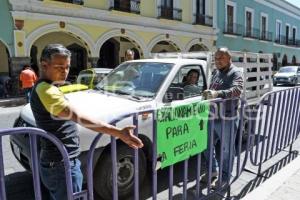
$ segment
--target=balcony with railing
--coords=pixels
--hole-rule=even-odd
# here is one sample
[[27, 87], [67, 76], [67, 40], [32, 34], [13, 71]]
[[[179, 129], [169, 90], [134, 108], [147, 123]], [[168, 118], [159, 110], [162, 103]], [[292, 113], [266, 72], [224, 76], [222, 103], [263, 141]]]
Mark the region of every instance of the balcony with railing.
[[288, 46], [300, 47], [300, 40], [293, 39], [289, 39], [288, 42]]
[[193, 24], [198, 24], [212, 27], [213, 25], [213, 17], [208, 15], [205, 15], [197, 13], [195, 15], [194, 13], [195, 20]]
[[53, 0], [51, 1], [56, 1], [66, 3], [70, 3], [74, 4], [83, 5], [84, 4], [84, 0]]
[[240, 24], [232, 23], [225, 23], [224, 29], [223, 32], [225, 34], [232, 35], [236, 35], [240, 36], [244, 34], [243, 33], [244, 26]]
[[175, 8], [163, 6], [158, 6], [158, 18], [162, 18], [166, 19], [175, 20], [181, 21], [182, 19], [182, 9]]
[[260, 38], [258, 39], [265, 41], [272, 41], [273, 32], [272, 34], [272, 32], [265, 31], [261, 31], [260, 36]]
[[278, 36], [276, 36], [275, 41], [275, 43], [282, 45], [288, 45], [289, 41], [289, 40], [286, 36], [282, 35]]
[[111, 4], [110, 9], [116, 10], [119, 11], [133, 13], [140, 14], [140, 0], [116, 0], [112, 3]]
[[260, 30], [255, 28], [247, 29], [249, 28], [245, 29], [243, 36], [244, 37], [255, 39], [259, 39], [260, 37]]

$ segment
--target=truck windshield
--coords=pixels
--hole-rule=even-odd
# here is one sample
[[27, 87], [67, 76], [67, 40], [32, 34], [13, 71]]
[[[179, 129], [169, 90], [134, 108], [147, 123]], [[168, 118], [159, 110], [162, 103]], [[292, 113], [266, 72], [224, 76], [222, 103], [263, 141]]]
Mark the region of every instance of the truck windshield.
[[132, 62], [130, 63], [125, 63], [121, 65], [113, 71], [107, 76], [98, 84], [97, 83], [96, 89], [101, 90], [105, 92], [116, 93], [122, 95], [129, 95], [135, 97], [153, 98], [157, 93], [160, 87], [170, 71], [174, 64], [169, 63], [149, 62]]

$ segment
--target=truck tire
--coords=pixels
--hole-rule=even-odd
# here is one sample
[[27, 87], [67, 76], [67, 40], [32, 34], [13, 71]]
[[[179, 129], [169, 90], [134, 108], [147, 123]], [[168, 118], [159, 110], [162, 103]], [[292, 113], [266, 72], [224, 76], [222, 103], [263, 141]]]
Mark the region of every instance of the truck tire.
[[[117, 161], [118, 187], [118, 191], [119, 199], [124, 199], [132, 194], [134, 190], [134, 150], [124, 144], [122, 144], [117, 146]], [[96, 167], [94, 171], [94, 188], [97, 194], [101, 197], [106, 200], [111, 200], [113, 191], [112, 184], [113, 186], [112, 177], [112, 167], [111, 156], [110, 151], [104, 151], [98, 160]], [[139, 150], [139, 183], [141, 184], [145, 177], [147, 170], [147, 164], [145, 155], [143, 150]]]
[[273, 82], [273, 85], [276, 86], [278, 84], [275, 82]]

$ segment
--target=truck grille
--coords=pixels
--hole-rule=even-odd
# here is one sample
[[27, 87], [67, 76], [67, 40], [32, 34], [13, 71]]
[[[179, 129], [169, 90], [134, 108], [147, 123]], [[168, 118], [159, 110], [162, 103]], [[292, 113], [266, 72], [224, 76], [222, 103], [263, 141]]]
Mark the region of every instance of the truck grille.
[[276, 77], [276, 80], [281, 81], [288, 81], [288, 78], [286, 77]]

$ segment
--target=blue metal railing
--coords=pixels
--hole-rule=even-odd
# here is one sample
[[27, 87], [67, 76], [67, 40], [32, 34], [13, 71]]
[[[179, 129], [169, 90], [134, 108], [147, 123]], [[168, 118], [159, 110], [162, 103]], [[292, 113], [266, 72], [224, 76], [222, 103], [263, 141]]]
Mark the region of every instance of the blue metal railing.
[[[252, 164], [258, 167], [258, 176], [262, 171], [262, 165], [267, 161], [289, 146], [291, 151], [293, 143], [299, 135], [300, 129], [300, 86], [295, 88], [282, 91], [271, 92], [263, 96], [261, 100], [257, 106], [249, 108], [245, 101], [240, 99], [217, 99], [210, 101], [209, 126], [209, 133], [206, 159], [202, 159], [204, 151], [195, 156], [196, 163], [192, 162], [188, 159], [183, 161], [183, 166], [180, 165], [180, 173], [182, 173], [182, 199], [188, 199], [188, 183], [196, 179], [195, 190], [196, 199], [207, 199], [225, 189], [230, 197], [230, 185], [239, 178], [242, 173], [249, 158]], [[94, 153], [102, 134], [98, 134], [93, 141], [88, 154], [87, 175], [87, 189], [80, 193], [73, 194], [72, 189], [72, 182], [70, 174], [70, 166], [68, 160], [68, 154], [62, 143], [53, 135], [39, 129], [33, 128], [15, 128], [13, 129], [5, 129], [0, 131], [0, 146], [2, 150], [2, 136], [14, 134], [29, 134], [30, 138], [31, 158], [31, 164], [33, 175], [35, 199], [41, 199], [40, 185], [38, 169], [38, 159], [36, 141], [37, 135], [47, 138], [57, 146], [63, 157], [65, 168], [68, 199], [82, 197], [90, 200], [94, 199], [93, 169]], [[157, 146], [156, 142], [158, 137], [157, 128], [156, 110], [150, 110], [141, 112], [128, 114], [112, 121], [111, 124], [116, 124], [126, 118], [130, 118], [136, 127], [134, 134], [138, 136], [138, 117], [145, 112], [152, 116], [152, 138], [149, 138], [152, 142], [149, 148], [151, 148], [152, 174], [152, 197], [154, 200], [158, 198], [158, 175], [157, 167], [158, 163]], [[115, 137], [111, 137], [110, 149], [112, 164], [112, 195], [111, 199], [116, 200], [120, 199], [118, 188], [118, 154], [117, 150], [118, 142]], [[133, 191], [132, 199], [138, 200], [140, 195], [139, 160], [139, 150], [134, 150], [134, 176], [132, 189]], [[177, 167], [172, 165], [168, 167], [168, 189], [169, 199], [172, 199], [174, 195], [174, 186]], [[0, 198], [6, 200], [4, 176], [3, 155], [0, 150]], [[212, 168], [214, 155], [218, 155], [217, 158], [219, 164], [218, 177], [219, 184], [212, 191]], [[221, 124], [221, 132], [219, 144], [216, 146], [217, 139], [214, 133], [216, 126], [216, 120], [222, 120], [217, 123]], [[229, 145], [229, 159], [224, 162], [225, 154], [224, 149], [225, 145]], [[224, 173], [227, 173], [231, 178], [226, 180], [226, 185], [221, 185]], [[243, 141], [243, 136], [247, 136], [246, 145], [245, 149], [242, 149]], [[235, 133], [234, 128], [237, 119], [239, 123], [239, 129]], [[203, 173], [205, 173], [208, 181], [203, 184]], [[230, 134], [229, 141], [225, 142], [225, 134]], [[190, 172], [196, 171], [196, 175], [192, 177], [189, 176]], [[228, 164], [229, 167], [226, 172], [223, 172], [225, 168], [224, 164]], [[249, 125], [244, 129], [245, 122]], [[228, 133], [228, 123], [231, 131]], [[235, 159], [237, 165], [233, 165]]]
[[299, 106], [300, 108], [300, 87], [297, 87], [289, 89], [271, 92], [264, 95], [259, 103], [256, 108], [257, 113], [256, 122], [254, 129], [251, 136], [251, 140], [255, 146], [252, 146], [250, 159], [252, 164], [258, 167], [258, 174], [261, 174], [262, 165], [267, 161], [285, 149], [285, 148], [290, 147], [290, 152], [292, 149], [292, 145], [299, 135], [300, 131], [299, 128], [300, 124], [299, 120], [300, 114]]
[[2, 137], [6, 135], [12, 135], [29, 134], [30, 141], [31, 163], [31, 167], [33, 176], [34, 192], [36, 200], [40, 200], [41, 198], [40, 178], [39, 171], [39, 158], [37, 148], [37, 136], [45, 138], [52, 142], [57, 148], [61, 154], [64, 162], [66, 179], [67, 193], [67, 200], [71, 200], [79, 198], [83, 198], [86, 199], [87, 192], [83, 191], [83, 192], [73, 194], [71, 174], [70, 165], [67, 151], [64, 146], [59, 139], [52, 134], [36, 128], [15, 128], [11, 129], [4, 129], [0, 130], [0, 190], [1, 200], [6, 200], [5, 184], [4, 177], [3, 152], [2, 154]]

